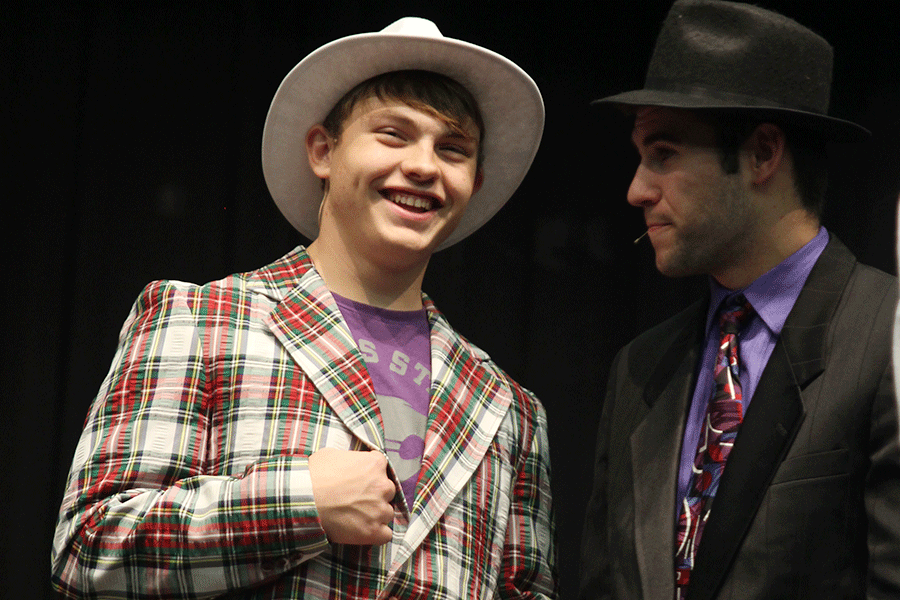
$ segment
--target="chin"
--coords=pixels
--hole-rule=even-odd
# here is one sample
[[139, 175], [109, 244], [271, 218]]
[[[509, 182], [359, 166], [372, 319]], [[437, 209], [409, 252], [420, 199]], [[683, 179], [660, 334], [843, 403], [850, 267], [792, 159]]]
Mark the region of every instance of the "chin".
[[386, 266], [392, 265], [397, 269], [412, 268], [423, 261], [427, 261], [438, 245], [430, 241], [396, 240], [383, 240], [376, 252]]
[[656, 267], [659, 272], [666, 277], [675, 278], [690, 276], [697, 274], [697, 271], [682, 263], [677, 261], [661, 259], [658, 257], [656, 261]]
[[449, 236], [451, 232], [427, 233], [403, 232], [409, 235], [401, 234], [387, 241], [388, 245], [403, 248], [412, 253], [433, 253]]

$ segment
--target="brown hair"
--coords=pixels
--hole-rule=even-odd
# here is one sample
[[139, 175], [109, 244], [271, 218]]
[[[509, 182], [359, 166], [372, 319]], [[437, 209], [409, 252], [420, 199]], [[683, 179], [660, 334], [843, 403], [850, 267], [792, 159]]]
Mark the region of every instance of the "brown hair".
[[794, 185], [806, 209], [821, 220], [828, 180], [828, 175], [826, 145], [823, 137], [815, 132], [765, 118], [755, 117], [741, 113], [717, 112], [711, 111], [705, 114], [706, 120], [717, 129], [719, 150], [724, 171], [730, 174], [736, 173], [738, 169], [737, 156], [740, 148], [760, 123], [771, 122], [781, 128], [785, 135], [787, 146], [793, 158], [793, 171]]
[[483, 163], [483, 143], [485, 132], [483, 120], [476, 101], [470, 92], [455, 80], [434, 72], [419, 70], [401, 70], [381, 74], [364, 81], [353, 88], [338, 101], [321, 124], [334, 137], [338, 137], [342, 131], [344, 123], [358, 103], [373, 96], [381, 100], [395, 100], [432, 115], [448, 125], [455, 133], [466, 135], [464, 125], [470, 120], [478, 129], [478, 167]]

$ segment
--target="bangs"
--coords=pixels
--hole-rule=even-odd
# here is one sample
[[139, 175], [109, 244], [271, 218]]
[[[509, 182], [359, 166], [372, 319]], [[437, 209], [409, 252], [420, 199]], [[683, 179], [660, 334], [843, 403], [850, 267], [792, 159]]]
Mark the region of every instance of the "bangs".
[[485, 134], [483, 121], [475, 99], [467, 89], [453, 79], [430, 71], [415, 70], [391, 71], [374, 77], [357, 85], [341, 98], [323, 122], [323, 126], [335, 137], [340, 135], [344, 123], [358, 103], [367, 98], [375, 97], [382, 101], [394, 100], [429, 114], [444, 122], [453, 132], [468, 137], [467, 125], [474, 124], [478, 132], [479, 164], [481, 163], [483, 142]]

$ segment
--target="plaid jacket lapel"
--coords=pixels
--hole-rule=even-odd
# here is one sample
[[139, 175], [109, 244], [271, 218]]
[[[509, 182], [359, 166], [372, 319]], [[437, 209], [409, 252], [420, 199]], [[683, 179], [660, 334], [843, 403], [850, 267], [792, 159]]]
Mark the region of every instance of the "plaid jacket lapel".
[[448, 506], [467, 484], [488, 450], [512, 402], [512, 392], [504, 381], [500, 380], [492, 369], [484, 367], [489, 356], [460, 338], [427, 296], [425, 302], [431, 328], [431, 362], [432, 376], [431, 397], [422, 468], [417, 486], [417, 499], [412, 511], [412, 518], [400, 548], [395, 553], [392, 573], [401, 566], [439, 520]]
[[[423, 460], [412, 519], [399, 546], [392, 548], [393, 558], [389, 578], [400, 569], [437, 523], [455, 497], [463, 490], [481, 463], [505, 417], [513, 398], [511, 389], [487, 364], [489, 357], [457, 334], [427, 296], [425, 302], [431, 329], [431, 397]], [[384, 431], [371, 378], [334, 301], [304, 250], [299, 250], [272, 266], [271, 272], [259, 274], [270, 289], [266, 292], [280, 299], [267, 320], [268, 326], [294, 360], [298, 363], [345, 425], [369, 448], [384, 450]]]
[[267, 319], [267, 325], [320, 392], [325, 400], [348, 428], [367, 448], [384, 451], [384, 430], [371, 378], [335, 302], [305, 252], [301, 250], [287, 256], [273, 267], [271, 282], [283, 296]]

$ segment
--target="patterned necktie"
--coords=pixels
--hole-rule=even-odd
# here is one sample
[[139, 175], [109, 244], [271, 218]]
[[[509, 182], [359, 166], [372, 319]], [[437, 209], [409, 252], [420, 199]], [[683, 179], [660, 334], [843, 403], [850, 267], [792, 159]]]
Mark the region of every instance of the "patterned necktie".
[[739, 376], [740, 368], [738, 354], [738, 331], [754, 311], [742, 294], [738, 295], [727, 303], [720, 311], [720, 342], [714, 367], [714, 391], [708, 406], [700, 435], [688, 492], [682, 503], [677, 526], [677, 549], [675, 559], [675, 600], [684, 599], [696, 552], [726, 462], [743, 417], [742, 394]]

